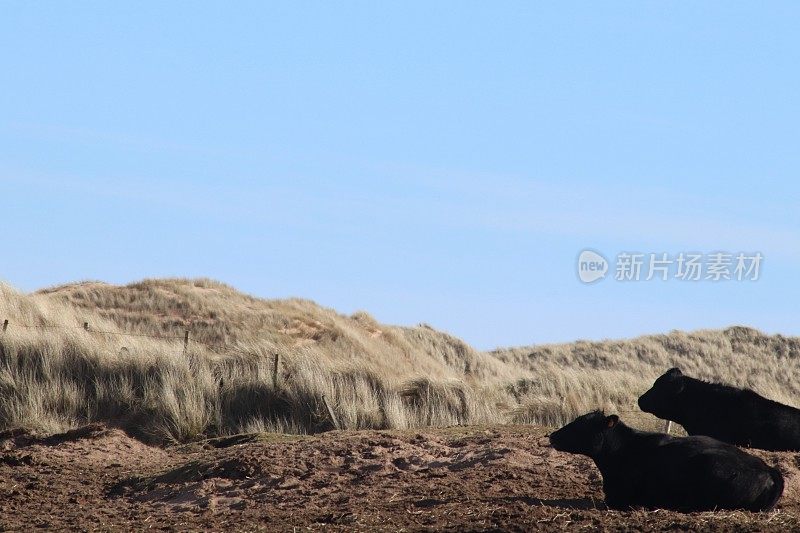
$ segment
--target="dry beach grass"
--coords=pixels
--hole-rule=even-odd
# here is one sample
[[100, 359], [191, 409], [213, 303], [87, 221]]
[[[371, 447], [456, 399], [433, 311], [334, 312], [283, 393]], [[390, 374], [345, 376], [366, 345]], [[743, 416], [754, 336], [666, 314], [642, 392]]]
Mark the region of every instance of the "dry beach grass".
[[[124, 287], [89, 281], [26, 294], [0, 284], [0, 320], [9, 319], [8, 331], [0, 335], [0, 429], [23, 428], [41, 434], [63, 431], [93, 422], [106, 422], [148, 442], [177, 442], [245, 432], [316, 433], [333, 427], [323, 396], [343, 429], [396, 429], [463, 424], [532, 423], [555, 427], [595, 407], [621, 413], [632, 425], [649, 428], [661, 423], [636, 409], [635, 399], [668, 367], [678, 366], [696, 377], [748, 386], [771, 398], [793, 405], [800, 405], [800, 339], [766, 335], [742, 326], [719, 331], [677, 332], [621, 341], [584, 342], [478, 352], [459, 339], [425, 326], [407, 327], [381, 325], [363, 311], [346, 316], [301, 299], [269, 300], [254, 298], [213, 280], [147, 280]], [[273, 354], [280, 354], [281, 365], [277, 384], [273, 375]], [[190, 329], [191, 340], [184, 354], [183, 333]]]

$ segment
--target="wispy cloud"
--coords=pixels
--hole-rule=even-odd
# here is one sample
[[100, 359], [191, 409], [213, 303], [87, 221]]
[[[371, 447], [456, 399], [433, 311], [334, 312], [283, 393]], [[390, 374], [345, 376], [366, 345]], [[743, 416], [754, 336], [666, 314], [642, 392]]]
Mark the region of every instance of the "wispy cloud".
[[523, 238], [554, 237], [582, 240], [587, 247], [599, 242], [616, 244], [622, 247], [647, 247], [648, 251], [667, 251], [691, 247], [701, 250], [759, 251], [794, 259], [800, 258], [800, 234], [791, 217], [766, 217], [761, 214], [779, 212], [786, 207], [779, 201], [767, 206], [757, 201], [732, 213], [729, 206], [742, 200], [722, 193], [709, 198], [655, 185], [611, 186], [588, 183], [562, 184], [518, 177], [459, 173], [438, 171], [397, 174], [397, 169], [365, 171], [360, 168], [360, 178], [346, 180], [322, 179], [317, 176], [269, 176], [260, 180], [229, 177], [223, 180], [192, 183], [189, 187], [179, 180], [151, 177], [88, 178], [69, 175], [56, 176], [0, 169], [0, 178], [22, 184], [141, 203], [234, 222], [336, 230], [343, 233], [364, 231], [366, 222], [369, 229], [452, 231], [456, 232], [483, 231], [520, 234]]

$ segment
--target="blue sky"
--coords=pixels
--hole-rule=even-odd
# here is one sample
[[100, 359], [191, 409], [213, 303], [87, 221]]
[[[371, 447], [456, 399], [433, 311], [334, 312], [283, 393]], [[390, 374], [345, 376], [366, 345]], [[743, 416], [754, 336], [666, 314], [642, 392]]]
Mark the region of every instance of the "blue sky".
[[[209, 276], [261, 297], [302, 296], [347, 313], [363, 308], [385, 323], [430, 323], [481, 347], [628, 336], [744, 323], [771, 332], [799, 335], [800, 172], [800, 37], [796, 30], [800, 7], [796, 3], [678, 2], [552, 3], [264, 3], [6, 2], [0, 8], [0, 202], [3, 208], [1, 278], [24, 291], [87, 278], [123, 284], [146, 277]], [[587, 247], [613, 258], [618, 252], [760, 251], [765, 259], [757, 282], [578, 282], [576, 256]]]

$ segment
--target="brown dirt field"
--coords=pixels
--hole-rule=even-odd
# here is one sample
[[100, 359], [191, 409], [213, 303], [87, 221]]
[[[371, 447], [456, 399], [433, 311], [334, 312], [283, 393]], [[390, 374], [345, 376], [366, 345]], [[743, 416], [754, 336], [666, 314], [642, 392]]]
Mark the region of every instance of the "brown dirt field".
[[785, 473], [787, 489], [778, 509], [770, 513], [725, 512], [684, 514], [664, 511], [615, 512], [604, 508], [599, 474], [590, 460], [554, 451], [547, 443], [545, 428], [527, 426], [461, 427], [407, 431], [332, 432], [313, 437], [244, 435], [165, 449], [147, 446], [116, 429], [95, 425], [45, 439], [37, 439], [19, 431], [0, 434], [0, 527], [4, 530], [50, 529], [57, 530], [298, 530], [395, 531], [438, 530], [476, 531], [589, 530], [640, 531], [644, 530], [783, 531], [800, 529], [800, 454], [757, 452]]

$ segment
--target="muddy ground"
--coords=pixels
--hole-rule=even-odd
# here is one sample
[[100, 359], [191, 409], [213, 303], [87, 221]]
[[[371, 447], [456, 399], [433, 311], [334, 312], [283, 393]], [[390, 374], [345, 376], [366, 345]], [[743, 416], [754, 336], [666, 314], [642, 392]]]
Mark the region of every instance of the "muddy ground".
[[247, 435], [163, 449], [147, 446], [118, 430], [95, 425], [41, 441], [19, 431], [0, 434], [0, 527], [4, 530], [27, 530], [33, 528], [87, 530], [239, 530], [294, 531], [310, 530], [385, 531], [449, 530], [457, 531], [607, 530], [679, 530], [692, 529], [721, 531], [800, 530], [800, 453], [758, 453], [785, 472], [787, 488], [777, 510], [769, 513], [724, 512], [685, 514], [662, 511], [617, 512], [605, 509], [599, 475], [591, 460], [554, 451], [544, 436], [548, 430], [533, 426], [467, 427], [402, 431], [332, 432], [312, 437]]

